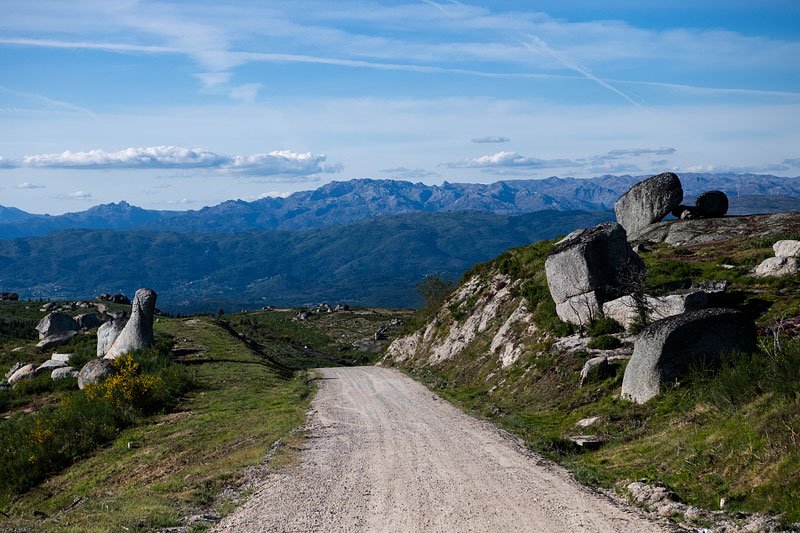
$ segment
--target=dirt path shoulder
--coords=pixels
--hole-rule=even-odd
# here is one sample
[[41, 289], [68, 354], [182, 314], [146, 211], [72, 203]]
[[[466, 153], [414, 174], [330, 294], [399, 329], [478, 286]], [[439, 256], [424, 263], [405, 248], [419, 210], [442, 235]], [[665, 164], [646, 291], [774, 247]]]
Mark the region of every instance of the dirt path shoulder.
[[564, 470], [539, 459], [508, 434], [467, 415], [432, 394], [425, 387], [394, 370], [376, 367], [322, 369], [323, 379], [309, 415], [309, 437], [298, 468], [269, 474], [251, 498], [218, 526], [218, 531], [513, 531], [560, 532], [665, 531], [662, 526], [574, 482]]

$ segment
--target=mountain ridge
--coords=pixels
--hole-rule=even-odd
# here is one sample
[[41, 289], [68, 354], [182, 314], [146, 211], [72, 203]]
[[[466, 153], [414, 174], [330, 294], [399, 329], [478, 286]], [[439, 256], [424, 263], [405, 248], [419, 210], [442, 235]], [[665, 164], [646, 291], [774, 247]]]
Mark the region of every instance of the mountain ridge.
[[[373, 217], [418, 212], [480, 211], [501, 214], [519, 214], [551, 209], [562, 211], [572, 210], [599, 211], [612, 209], [619, 196], [643, 177], [607, 175], [588, 179], [550, 177], [539, 180], [505, 180], [486, 184], [445, 182], [441, 185], [426, 185], [420, 182], [367, 179], [330, 182], [314, 190], [297, 192], [287, 197], [269, 197], [253, 201], [231, 200], [196, 210], [180, 211], [149, 210], [134, 206], [125, 201], [94, 206], [85, 211], [53, 215], [32, 214], [10, 207], [0, 207], [0, 239], [39, 236], [66, 229], [153, 229], [163, 231], [233, 233], [247, 231], [287, 230], [293, 231], [342, 225]], [[731, 213], [742, 214], [800, 207], [800, 196], [800, 179], [768, 175], [717, 173], [683, 173], [681, 177], [686, 197], [691, 197], [711, 189], [721, 190], [731, 197]], [[780, 204], [772, 207], [762, 199], [750, 202], [747, 198], [767, 195]]]

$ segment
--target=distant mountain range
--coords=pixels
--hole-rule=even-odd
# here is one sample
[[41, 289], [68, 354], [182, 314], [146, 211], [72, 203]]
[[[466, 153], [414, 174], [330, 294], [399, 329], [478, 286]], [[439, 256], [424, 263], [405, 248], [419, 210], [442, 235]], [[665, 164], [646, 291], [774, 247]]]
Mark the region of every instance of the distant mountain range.
[[[55, 231], [71, 229], [151, 230], [190, 233], [218, 232], [229, 233], [274, 230], [293, 231], [342, 225], [374, 217], [419, 212], [475, 211], [502, 214], [516, 214], [547, 210], [571, 210], [602, 211], [611, 209], [620, 195], [645, 176], [603, 176], [589, 179], [561, 178], [555, 177], [539, 180], [513, 180], [484, 184], [445, 183], [441, 185], [428, 185], [403, 181], [364, 179], [329, 183], [315, 190], [298, 192], [286, 198], [266, 198], [250, 202], [238, 200], [190, 211], [167, 211], [147, 210], [122, 202], [95, 206], [85, 211], [55, 216], [31, 214], [11, 207], [0, 207], [0, 239], [46, 235]], [[750, 174], [685, 174], [680, 175], [686, 197], [690, 198], [710, 189], [723, 190], [731, 199], [731, 214], [800, 209], [800, 179]]]
[[523, 215], [503, 215], [471, 211], [452, 213], [418, 213], [368, 219], [351, 225], [292, 232], [213, 233], [197, 234], [146, 231], [70, 230], [43, 236], [0, 241], [0, 289], [19, 293], [22, 299], [62, 299], [89, 298], [103, 292], [122, 292], [130, 296], [138, 287], [151, 287], [159, 293], [158, 307], [171, 312], [216, 311], [220, 306], [229, 311], [268, 305], [293, 306], [323, 302], [370, 306], [410, 307], [420, 303], [416, 288], [426, 274], [437, 274], [453, 280], [477, 262], [489, 260], [508, 248], [564, 234], [577, 227], [590, 227], [614, 217], [611, 212], [542, 211]]

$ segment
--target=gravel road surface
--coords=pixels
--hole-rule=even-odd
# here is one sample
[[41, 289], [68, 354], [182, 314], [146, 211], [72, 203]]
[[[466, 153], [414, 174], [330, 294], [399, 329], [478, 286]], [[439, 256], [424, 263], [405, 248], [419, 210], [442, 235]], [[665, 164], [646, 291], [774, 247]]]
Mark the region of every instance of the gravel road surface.
[[470, 417], [432, 394], [429, 390], [395, 370], [376, 367], [322, 369], [323, 380], [308, 417], [309, 436], [298, 467], [267, 473], [247, 502], [218, 524], [217, 531], [375, 531], [398, 532], [425, 531], [492, 532], [496, 531], [557, 532], [667, 531], [662, 526], [574, 482], [565, 471], [528, 452], [516, 439], [489, 424]]

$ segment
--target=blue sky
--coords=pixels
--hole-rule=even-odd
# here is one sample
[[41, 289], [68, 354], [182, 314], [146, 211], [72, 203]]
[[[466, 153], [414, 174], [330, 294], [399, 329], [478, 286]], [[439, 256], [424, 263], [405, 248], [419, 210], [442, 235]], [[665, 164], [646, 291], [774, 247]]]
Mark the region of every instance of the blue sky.
[[800, 2], [735, 0], [695, 2], [587, 1], [401, 2], [249, 2], [97, 0], [0, 0], [0, 203], [35, 212], [61, 213], [121, 199], [153, 209], [190, 209], [235, 198], [250, 199], [317, 187], [327, 181], [366, 177], [406, 179], [430, 183], [616, 174], [651, 174], [666, 170], [755, 172], [800, 176]]

